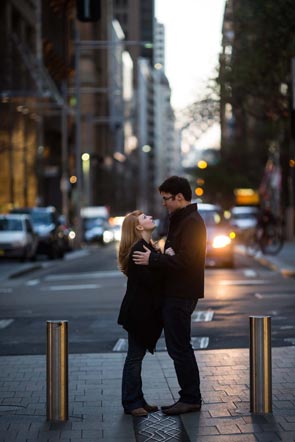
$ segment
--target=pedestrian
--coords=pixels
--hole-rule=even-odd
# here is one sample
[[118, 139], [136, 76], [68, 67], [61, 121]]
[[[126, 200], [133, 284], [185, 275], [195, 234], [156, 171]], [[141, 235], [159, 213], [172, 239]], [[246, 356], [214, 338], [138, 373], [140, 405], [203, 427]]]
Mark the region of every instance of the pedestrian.
[[135, 263], [142, 266], [146, 266], [153, 271], [163, 271], [164, 281], [162, 315], [167, 350], [174, 363], [175, 370], [180, 388], [178, 401], [173, 404], [161, 407], [163, 412], [168, 415], [176, 415], [200, 410], [202, 403], [198, 365], [191, 344], [191, 316], [197, 304], [198, 299], [204, 297], [204, 276], [206, 245], [206, 230], [204, 222], [198, 211], [197, 204], [191, 204], [192, 192], [188, 180], [182, 177], [172, 176], [166, 180], [160, 185], [159, 190], [163, 204], [166, 208], [170, 216], [170, 220], [164, 254], [158, 254], [146, 247], [144, 252], [134, 251], [133, 258]]
[[160, 271], [155, 272], [146, 267], [135, 265], [132, 259], [132, 252], [148, 250], [155, 254], [159, 253], [152, 244], [152, 233], [156, 226], [152, 216], [148, 216], [138, 210], [126, 215], [122, 225], [122, 233], [118, 256], [119, 268], [127, 277], [127, 289], [121, 305], [118, 321], [128, 332], [128, 350], [124, 366], [122, 380], [122, 403], [125, 413], [135, 416], [147, 416], [149, 412], [158, 411], [158, 407], [147, 403], [143, 395], [141, 374], [142, 362], [147, 350], [152, 354], [163, 329], [161, 314], [162, 290], [161, 283], [162, 279]]

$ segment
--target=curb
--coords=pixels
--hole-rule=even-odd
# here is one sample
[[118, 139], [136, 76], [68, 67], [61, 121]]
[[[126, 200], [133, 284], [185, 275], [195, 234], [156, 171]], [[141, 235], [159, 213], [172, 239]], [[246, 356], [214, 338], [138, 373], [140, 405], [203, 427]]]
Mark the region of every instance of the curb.
[[44, 268], [42, 264], [36, 264], [32, 266], [24, 269], [22, 269], [8, 275], [7, 278], [9, 279], [13, 279], [31, 272], [37, 270]]
[[259, 262], [263, 265], [275, 271], [276, 271], [280, 272], [283, 276], [288, 277], [290, 277], [295, 276], [295, 268], [286, 266], [285, 268], [283, 263], [274, 262], [270, 259], [268, 259], [265, 257], [253, 257]]
[[[250, 256], [257, 261], [262, 265], [269, 268], [274, 271], [280, 272], [284, 277], [291, 277], [295, 276], [295, 267], [291, 266], [285, 262], [285, 264], [281, 259], [281, 261], [275, 257], [268, 257], [260, 252], [257, 252], [257, 253]], [[246, 255], [246, 253], [243, 247], [236, 247], [235, 252], [241, 255]]]

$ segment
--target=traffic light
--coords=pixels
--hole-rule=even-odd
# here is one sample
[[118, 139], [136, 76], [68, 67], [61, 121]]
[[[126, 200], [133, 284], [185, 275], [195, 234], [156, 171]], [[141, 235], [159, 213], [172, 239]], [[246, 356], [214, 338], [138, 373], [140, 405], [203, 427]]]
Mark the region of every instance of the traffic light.
[[99, 20], [100, 20], [101, 14], [101, 0], [76, 0], [76, 6], [77, 18], [79, 21], [86, 22], [95, 22]]

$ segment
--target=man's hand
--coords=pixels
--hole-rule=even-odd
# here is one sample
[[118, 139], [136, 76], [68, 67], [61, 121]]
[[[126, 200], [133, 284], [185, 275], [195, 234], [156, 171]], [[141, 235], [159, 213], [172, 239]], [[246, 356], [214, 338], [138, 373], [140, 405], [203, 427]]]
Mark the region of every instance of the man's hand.
[[151, 253], [151, 251], [145, 246], [143, 246], [146, 251], [146, 252], [135, 251], [132, 256], [132, 258], [135, 263], [135, 264], [142, 265], [148, 265], [149, 261], [149, 257]]
[[165, 250], [165, 254], [172, 256], [176, 255], [175, 254], [175, 253], [172, 247], [170, 247]]

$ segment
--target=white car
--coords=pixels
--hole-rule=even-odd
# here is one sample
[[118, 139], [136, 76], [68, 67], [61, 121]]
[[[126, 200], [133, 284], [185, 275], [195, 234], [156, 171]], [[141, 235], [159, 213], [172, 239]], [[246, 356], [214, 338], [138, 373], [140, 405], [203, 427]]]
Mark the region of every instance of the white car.
[[0, 257], [14, 258], [19, 258], [22, 260], [31, 259], [31, 260], [35, 259], [38, 245], [38, 236], [34, 231], [30, 217], [26, 215], [14, 214], [9, 214], [5, 215], [1, 214], [0, 217]]

